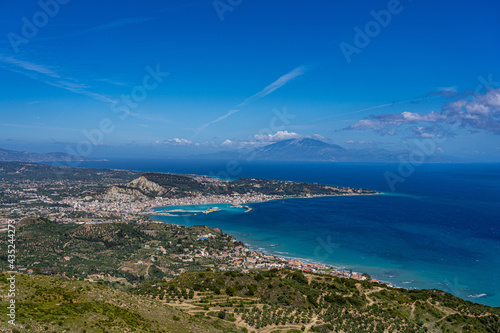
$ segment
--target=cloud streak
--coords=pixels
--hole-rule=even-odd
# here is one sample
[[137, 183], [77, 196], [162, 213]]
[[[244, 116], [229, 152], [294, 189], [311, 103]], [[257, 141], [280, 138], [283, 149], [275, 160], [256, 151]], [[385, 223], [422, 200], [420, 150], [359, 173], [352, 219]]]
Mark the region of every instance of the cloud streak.
[[144, 22], [150, 21], [156, 19], [153, 17], [131, 17], [129, 18], [124, 18], [117, 20], [113, 21], [81, 31], [80, 33], [88, 33], [101, 31], [119, 28], [125, 26], [131, 25]]
[[107, 103], [114, 103], [115, 101], [101, 94], [88, 90], [89, 86], [81, 83], [74, 79], [61, 76], [57, 71], [47, 66], [16, 58], [9, 56], [0, 55], [0, 67], [6, 70], [20, 74], [43, 83], [63, 89], [71, 92], [89, 97]]
[[241, 108], [245, 107], [252, 103], [265, 97], [282, 87], [294, 79], [306, 73], [306, 69], [305, 66], [300, 66], [283, 75], [260, 91], [253, 95], [247, 98], [243, 101], [230, 110], [224, 115], [203, 125], [197, 129], [195, 136], [200, 132], [209, 126], [216, 123], [221, 121], [227, 118], [233, 114], [239, 112]]
[[112, 21], [96, 26], [59, 35], [40, 38], [36, 37], [38, 42], [43, 41], [48, 41], [57, 40], [63, 38], [67, 38], [80, 36], [96, 32], [100, 32], [119, 28], [135, 24], [146, 22], [153, 20], [158, 19], [157, 17], [131, 17], [127, 18], [124, 18]]
[[218, 118], [203, 125], [197, 130], [197, 133], [203, 130], [207, 127], [213, 124], [223, 120], [227, 118], [231, 115], [235, 113], [241, 111], [238, 109], [234, 109], [236, 110], [229, 110], [225, 115], [221, 116]]
[[250, 97], [246, 99], [241, 103], [236, 106], [236, 108], [241, 108], [246, 106], [253, 102], [263, 98], [280, 88], [292, 80], [304, 74], [305, 74], [306, 70], [304, 66], [299, 66], [288, 73], [282, 76], [272, 83], [257, 93]]

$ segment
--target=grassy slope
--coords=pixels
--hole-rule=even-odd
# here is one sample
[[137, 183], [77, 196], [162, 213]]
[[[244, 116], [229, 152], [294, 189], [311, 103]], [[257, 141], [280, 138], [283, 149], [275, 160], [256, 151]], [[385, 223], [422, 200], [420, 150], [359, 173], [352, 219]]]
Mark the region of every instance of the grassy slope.
[[277, 329], [301, 329], [303, 325], [308, 330], [314, 330], [320, 332], [466, 332], [500, 332], [500, 308], [493, 308], [463, 300], [443, 291], [435, 290], [409, 290], [387, 287], [381, 284], [309, 274], [304, 275], [297, 271], [284, 270], [245, 274], [234, 272], [210, 272], [186, 273], [171, 281], [162, 283], [145, 282], [136, 292], [157, 299], [161, 299], [192, 314], [216, 316], [222, 311], [227, 319], [232, 318], [239, 326], [262, 332], [270, 332]]
[[[151, 332], [239, 332], [233, 325], [217, 320], [205, 320], [190, 316], [163, 303], [128, 293], [100, 284], [43, 276], [33, 276], [18, 274], [16, 284], [18, 291], [16, 298], [16, 328], [22, 332]], [[6, 321], [7, 315], [7, 284], [6, 275], [0, 275], [0, 286], [2, 298], [0, 303], [1, 329], [13, 329]]]

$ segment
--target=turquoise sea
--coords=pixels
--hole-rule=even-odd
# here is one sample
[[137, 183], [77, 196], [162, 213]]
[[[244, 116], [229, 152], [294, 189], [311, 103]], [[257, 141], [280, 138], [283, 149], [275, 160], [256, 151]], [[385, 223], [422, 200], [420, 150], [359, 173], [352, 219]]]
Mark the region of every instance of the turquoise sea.
[[[343, 186], [361, 187], [382, 191], [385, 195], [279, 200], [250, 204], [251, 211], [229, 205], [209, 205], [202, 207], [182, 207], [188, 210], [205, 209], [216, 206], [221, 210], [206, 214], [202, 213], [186, 212], [177, 217], [163, 216], [155, 218], [161, 221], [185, 225], [206, 225], [219, 228], [255, 248], [274, 254], [330, 264], [368, 273], [378, 279], [406, 288], [436, 288], [444, 290], [471, 301], [500, 307], [500, 176], [500, 164], [425, 164], [418, 167], [391, 191], [384, 175], [388, 171], [398, 175], [398, 164], [303, 163], [267, 162], [242, 162], [238, 173], [232, 178], [249, 177], [314, 182]], [[86, 162], [81, 166], [114, 168], [134, 170], [222, 175], [226, 167], [225, 161], [156, 160], [118, 160], [106, 162]]]

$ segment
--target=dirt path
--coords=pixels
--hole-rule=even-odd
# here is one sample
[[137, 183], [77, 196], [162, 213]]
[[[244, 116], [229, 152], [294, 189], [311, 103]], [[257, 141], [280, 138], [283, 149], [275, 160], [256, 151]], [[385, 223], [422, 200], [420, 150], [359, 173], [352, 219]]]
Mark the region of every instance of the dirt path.
[[416, 300], [411, 306], [410, 319], [413, 318], [414, 318], [414, 314], [416, 307]]

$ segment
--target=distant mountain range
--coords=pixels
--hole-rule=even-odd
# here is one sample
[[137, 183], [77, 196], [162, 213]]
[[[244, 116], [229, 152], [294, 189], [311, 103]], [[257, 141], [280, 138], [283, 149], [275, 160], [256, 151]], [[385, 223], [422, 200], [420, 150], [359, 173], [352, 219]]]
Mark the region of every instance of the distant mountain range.
[[4, 149], [0, 148], [0, 160], [5, 162], [9, 161], [26, 162], [47, 162], [70, 161], [72, 162], [77, 161], [94, 161], [91, 159], [87, 158], [68, 154], [59, 152], [43, 153], [36, 153], [24, 151], [16, 151]]
[[[411, 153], [409, 150], [403, 150], [391, 151], [384, 149], [377, 148], [357, 149], [347, 149], [335, 144], [331, 144], [318, 140], [310, 138], [304, 138], [302, 139], [292, 139], [280, 141], [245, 153], [230, 151], [223, 151], [215, 153], [195, 156], [198, 158], [225, 159], [277, 160], [286, 161], [321, 161], [344, 162], [401, 162], [401, 159], [406, 160]], [[459, 162], [456, 158], [436, 154], [425, 157], [425, 162], [438, 163], [442, 163]]]
[[[343, 162], [367, 162], [396, 163], [407, 160], [412, 151], [406, 150], [400, 150], [394, 151], [378, 148], [354, 149], [347, 149], [338, 145], [328, 143], [318, 140], [310, 138], [303, 138], [301, 139], [294, 139], [284, 140], [252, 150], [244, 152], [238, 151], [222, 151], [214, 153], [190, 156], [190, 158], [205, 159], [265, 160], [284, 161], [320, 161]], [[68, 154], [59, 152], [43, 153], [35, 153], [24, 151], [15, 151], [0, 148], [0, 161], [36, 162], [79, 161], [96, 161], [98, 160]], [[462, 160], [440, 154], [425, 155], [425, 162], [430, 163], [450, 163], [463, 162]]]

